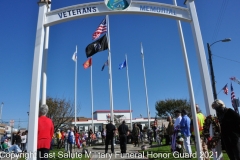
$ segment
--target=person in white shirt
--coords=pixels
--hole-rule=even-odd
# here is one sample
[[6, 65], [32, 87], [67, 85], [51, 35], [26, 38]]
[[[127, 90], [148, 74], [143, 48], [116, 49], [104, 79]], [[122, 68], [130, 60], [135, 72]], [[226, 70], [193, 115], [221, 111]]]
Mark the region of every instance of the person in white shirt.
[[175, 113], [176, 121], [175, 119], [174, 125], [174, 129], [178, 126], [179, 126], [180, 123], [182, 119], [181, 112], [178, 110], [177, 110], [173, 113]]
[[25, 132], [23, 132], [21, 138], [21, 148], [22, 152], [25, 152], [26, 150], [26, 143], [27, 139], [26, 141], [27, 138]]
[[180, 129], [180, 123], [182, 119], [181, 112], [178, 110], [177, 110], [173, 113], [175, 113], [176, 121], [175, 119], [174, 126], [174, 134], [172, 136], [171, 148], [172, 152], [174, 152], [176, 147], [176, 135], [177, 137], [176, 132], [177, 134], [176, 129]]

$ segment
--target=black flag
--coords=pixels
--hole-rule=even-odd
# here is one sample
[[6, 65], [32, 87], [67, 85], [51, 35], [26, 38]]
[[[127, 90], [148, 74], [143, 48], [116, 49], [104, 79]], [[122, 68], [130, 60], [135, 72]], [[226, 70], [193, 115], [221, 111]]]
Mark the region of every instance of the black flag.
[[108, 49], [108, 45], [107, 38], [106, 34], [99, 39], [94, 42], [91, 43], [87, 46], [85, 52], [86, 50], [86, 54], [87, 58], [92, 56], [93, 55], [98, 52], [103, 51], [107, 49]]

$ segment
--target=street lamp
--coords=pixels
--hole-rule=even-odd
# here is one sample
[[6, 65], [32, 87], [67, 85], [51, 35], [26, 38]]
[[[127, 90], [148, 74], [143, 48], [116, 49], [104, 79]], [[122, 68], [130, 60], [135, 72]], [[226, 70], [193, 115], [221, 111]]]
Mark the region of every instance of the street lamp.
[[212, 56], [211, 49], [210, 47], [214, 44], [218, 42], [228, 42], [232, 40], [229, 38], [224, 38], [226, 39], [216, 41], [210, 45], [211, 44], [207, 43], [208, 51], [209, 59], [210, 71], [211, 75], [212, 87], [214, 100], [217, 99], [217, 94], [216, 90], [215, 79], [213, 67], [212, 62]]

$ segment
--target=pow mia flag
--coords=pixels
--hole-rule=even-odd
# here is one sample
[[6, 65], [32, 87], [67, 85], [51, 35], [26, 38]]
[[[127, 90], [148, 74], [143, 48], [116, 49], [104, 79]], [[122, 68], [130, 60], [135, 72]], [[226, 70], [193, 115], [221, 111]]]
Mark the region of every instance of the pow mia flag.
[[99, 39], [89, 44], [86, 48], [86, 50], [85, 48], [87, 58], [92, 56], [98, 52], [103, 51], [107, 49], [108, 49], [108, 45], [107, 38], [106, 34]]

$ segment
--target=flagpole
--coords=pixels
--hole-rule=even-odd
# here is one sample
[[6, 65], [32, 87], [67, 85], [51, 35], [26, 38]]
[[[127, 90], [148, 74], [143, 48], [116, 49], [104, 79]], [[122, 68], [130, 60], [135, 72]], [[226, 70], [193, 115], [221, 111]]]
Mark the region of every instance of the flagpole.
[[111, 56], [110, 41], [110, 37], [109, 22], [109, 17], [110, 16], [106, 15], [107, 25], [107, 35], [108, 43], [109, 59], [109, 70], [110, 86], [110, 107], [111, 117], [112, 123], [114, 123], [113, 106], [113, 99], [112, 84], [112, 73], [111, 60]]
[[92, 77], [92, 63], [91, 66], [91, 97], [92, 111], [92, 129], [94, 133], [94, 129], [93, 116], [93, 90]]
[[143, 67], [144, 76], [145, 86], [146, 100], [147, 111], [148, 117], [148, 126], [150, 129], [150, 114], [148, 100], [147, 85], [146, 80], [145, 67], [144, 60], [144, 56], [142, 44], [141, 42], [141, 52]]
[[132, 113], [131, 104], [130, 91], [129, 77], [128, 70], [128, 65], [127, 56], [125, 53], [126, 65], [127, 78], [128, 86], [128, 94], [129, 102], [130, 116], [130, 127], [132, 130]]
[[[74, 97], [75, 101], [75, 108], [74, 106], [75, 110], [75, 127], [76, 125], [76, 112], [77, 98], [77, 59], [76, 57], [75, 66], [75, 99]], [[76, 46], [76, 55], [77, 53], [77, 44]]]

